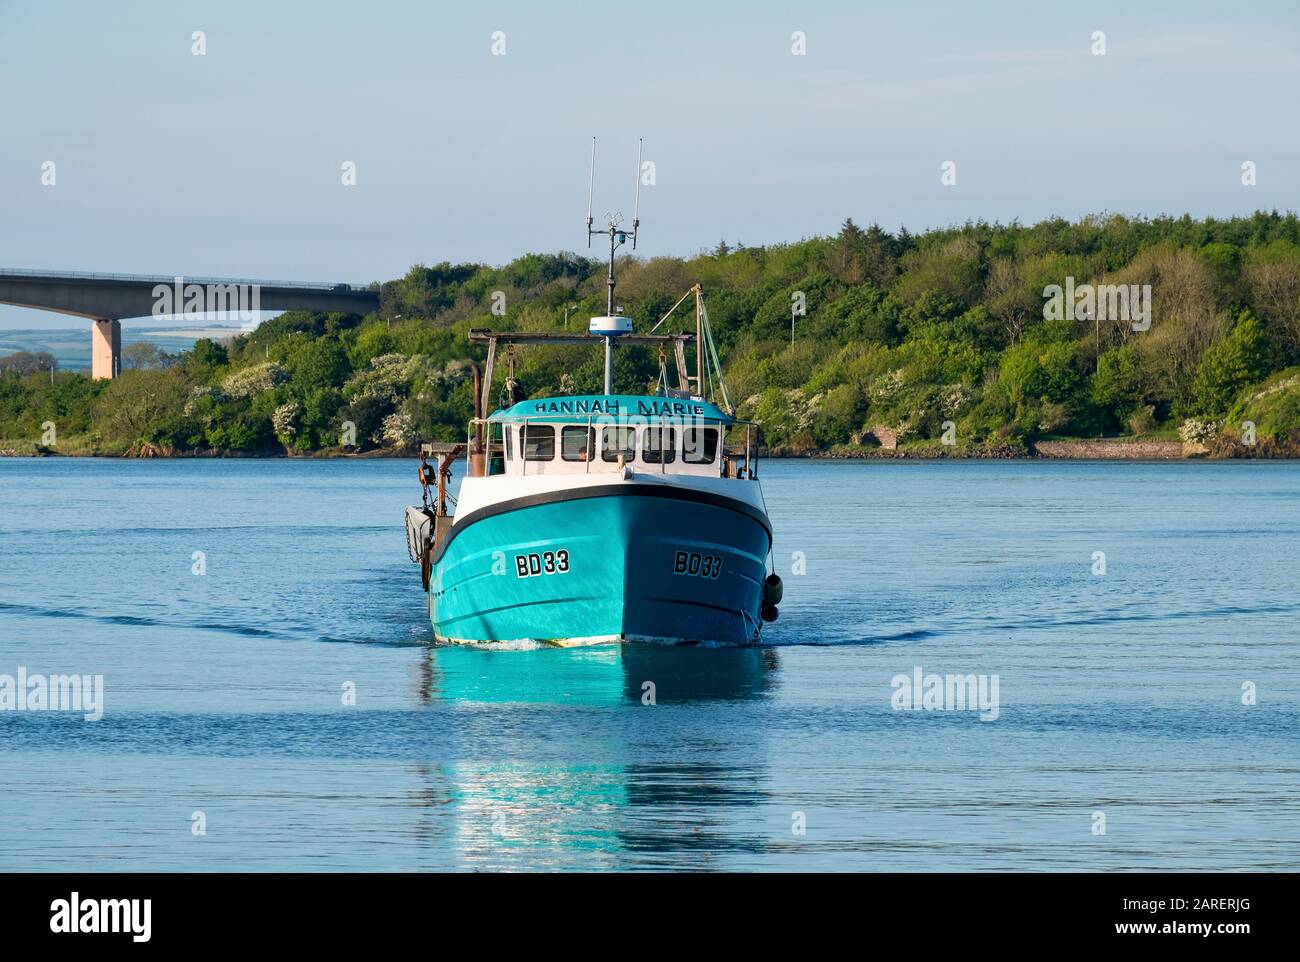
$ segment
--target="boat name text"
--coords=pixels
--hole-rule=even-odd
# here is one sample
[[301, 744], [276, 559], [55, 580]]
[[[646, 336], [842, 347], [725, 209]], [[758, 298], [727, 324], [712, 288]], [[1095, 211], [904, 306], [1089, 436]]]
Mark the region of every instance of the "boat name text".
[[641, 416], [705, 416], [706, 412], [704, 405], [682, 401], [658, 399], [636, 400], [636, 411], [624, 411], [619, 400], [611, 399], [592, 399], [588, 400], [540, 400], [534, 403], [534, 411], [539, 414], [595, 414], [618, 415], [626, 413]]

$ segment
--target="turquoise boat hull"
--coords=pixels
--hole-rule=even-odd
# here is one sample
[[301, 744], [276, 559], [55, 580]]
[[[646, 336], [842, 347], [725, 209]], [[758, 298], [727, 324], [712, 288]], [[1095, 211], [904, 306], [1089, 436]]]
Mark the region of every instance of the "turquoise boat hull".
[[438, 641], [476, 643], [528, 641], [560, 645], [642, 642], [746, 644], [756, 641], [771, 532], [766, 517], [748, 504], [719, 495], [664, 486], [616, 484], [520, 498], [500, 503], [457, 522], [431, 564], [429, 614]]

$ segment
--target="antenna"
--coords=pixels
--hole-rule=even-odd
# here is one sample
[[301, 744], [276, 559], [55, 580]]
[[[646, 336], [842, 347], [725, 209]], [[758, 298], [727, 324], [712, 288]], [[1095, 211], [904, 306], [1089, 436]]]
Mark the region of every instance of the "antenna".
[[596, 139], [593, 135], [592, 142], [592, 152], [589, 179], [589, 189], [588, 210], [586, 220], [586, 224], [588, 231], [588, 247], [591, 247], [592, 226], [593, 222], [592, 213], [592, 201], [594, 186], [594, 170], [596, 155]]
[[594, 186], [594, 171], [597, 139], [593, 136], [591, 172], [589, 180], [588, 214], [586, 219], [589, 249], [593, 235], [598, 233], [609, 237], [606, 316], [591, 320], [589, 329], [591, 333], [604, 338], [605, 344], [604, 387], [606, 396], [612, 393], [612, 349], [615, 338], [631, 331], [631, 320], [617, 315], [614, 301], [615, 280], [615, 260], [617, 248], [626, 243], [630, 235], [635, 250], [639, 223], [639, 191], [641, 180], [640, 174], [643, 139], [638, 139], [637, 178], [634, 219], [631, 230], [620, 230], [621, 215], [611, 212], [607, 213], [607, 226], [600, 231], [593, 230], [592, 205]]
[[643, 138], [638, 138], [638, 154], [636, 168], [636, 179], [633, 228], [632, 231], [633, 249], [636, 249], [637, 234], [639, 225], [639, 191], [641, 184], [641, 171]]

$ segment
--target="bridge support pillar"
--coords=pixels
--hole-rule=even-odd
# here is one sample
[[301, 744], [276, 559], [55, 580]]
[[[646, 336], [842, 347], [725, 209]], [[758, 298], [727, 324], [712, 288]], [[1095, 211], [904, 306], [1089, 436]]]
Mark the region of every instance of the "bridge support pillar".
[[121, 357], [121, 321], [110, 319], [99, 319], [92, 322], [92, 379], [97, 380], [114, 378], [120, 373]]

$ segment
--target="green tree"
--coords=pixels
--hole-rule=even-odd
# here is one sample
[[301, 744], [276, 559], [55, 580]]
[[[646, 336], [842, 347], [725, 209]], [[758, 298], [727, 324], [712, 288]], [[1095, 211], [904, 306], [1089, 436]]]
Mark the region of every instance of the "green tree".
[[95, 409], [95, 428], [104, 438], [130, 444], [140, 441], [152, 442], [158, 440], [159, 429], [182, 418], [189, 391], [184, 379], [172, 372], [140, 370], [124, 372], [112, 380], [97, 401]]
[[338, 342], [325, 339], [302, 339], [302, 343], [295, 345], [286, 358], [286, 366], [290, 373], [292, 385], [297, 392], [303, 395], [317, 389], [341, 387], [352, 371], [347, 354]]
[[1208, 349], [1202, 357], [1193, 386], [1194, 405], [1197, 413], [1210, 416], [1217, 416], [1226, 413], [1242, 388], [1263, 378], [1269, 369], [1270, 350], [1267, 335], [1261, 323], [1248, 311], [1242, 313], [1228, 336]]
[[168, 355], [161, 351], [155, 343], [147, 341], [139, 341], [123, 347], [121, 354], [122, 368], [127, 369], [154, 369], [164, 367], [169, 359]]
[[228, 352], [225, 347], [207, 338], [196, 340], [190, 356], [193, 363], [201, 367], [212, 368], [223, 366], [227, 364], [229, 360]]

